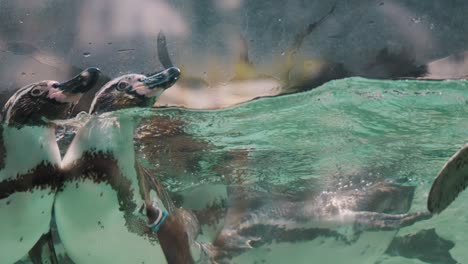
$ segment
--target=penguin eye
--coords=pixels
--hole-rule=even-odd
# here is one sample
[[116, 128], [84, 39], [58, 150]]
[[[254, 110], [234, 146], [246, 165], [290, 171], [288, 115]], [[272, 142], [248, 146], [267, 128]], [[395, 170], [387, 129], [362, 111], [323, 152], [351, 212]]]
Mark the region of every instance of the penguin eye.
[[44, 90], [36, 89], [38, 88], [33, 88], [30, 93], [31, 95], [36, 97], [42, 95], [44, 92]]
[[124, 81], [122, 81], [118, 83], [116, 89], [119, 91], [124, 91], [130, 84]]

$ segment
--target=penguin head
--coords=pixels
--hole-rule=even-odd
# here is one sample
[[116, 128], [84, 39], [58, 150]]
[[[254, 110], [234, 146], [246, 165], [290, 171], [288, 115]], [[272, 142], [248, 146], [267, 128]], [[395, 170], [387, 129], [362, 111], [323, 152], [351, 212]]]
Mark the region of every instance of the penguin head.
[[169, 68], [148, 76], [137, 74], [129, 74], [113, 79], [106, 84], [97, 92], [90, 109], [90, 113], [102, 113], [126, 108], [139, 107], [151, 107], [162, 93], [165, 90], [173, 85], [180, 78], [180, 70], [174, 66]]
[[28, 85], [15, 92], [6, 103], [1, 113], [0, 119], [10, 125], [36, 125], [45, 124], [47, 120], [62, 119], [67, 117], [74, 105], [78, 102], [82, 95], [93, 87], [96, 83], [99, 77], [100, 71], [98, 68], [87, 68], [75, 77], [62, 83], [51, 80], [45, 80]]

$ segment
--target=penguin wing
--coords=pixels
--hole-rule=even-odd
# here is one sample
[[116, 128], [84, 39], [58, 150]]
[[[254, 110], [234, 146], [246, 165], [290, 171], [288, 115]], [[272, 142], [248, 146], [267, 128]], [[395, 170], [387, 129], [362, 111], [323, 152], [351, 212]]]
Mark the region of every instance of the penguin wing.
[[[170, 197], [169, 193], [167, 192], [162, 184], [157, 177], [150, 174], [141, 164], [137, 163], [137, 165], [139, 177], [143, 176], [142, 181], [144, 181], [146, 186], [144, 192], [148, 192], [148, 194], [150, 190], [155, 190], [159, 198], [162, 202], [165, 207], [169, 212], [169, 213], [173, 213], [176, 208], [173, 202]], [[149, 198], [145, 198], [145, 200], [147, 199]]]
[[468, 185], [468, 144], [467, 144], [456, 152], [443, 167], [441, 171], [438, 174], [431, 188], [427, 202], [428, 210], [432, 213], [440, 213], [452, 203], [455, 199]]
[[165, 68], [169, 68], [174, 66], [170, 58], [170, 56], [167, 47], [167, 43], [165, 34], [162, 31], [158, 33], [157, 40], [157, 51], [158, 57], [161, 63], [164, 67]]

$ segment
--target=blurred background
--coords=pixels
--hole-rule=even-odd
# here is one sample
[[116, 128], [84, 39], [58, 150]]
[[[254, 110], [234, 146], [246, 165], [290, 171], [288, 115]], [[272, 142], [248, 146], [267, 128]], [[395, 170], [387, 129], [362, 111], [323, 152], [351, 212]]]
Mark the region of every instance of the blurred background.
[[[465, 61], [468, 22], [465, 18], [468, 3], [460, 0], [440, 1], [385, 0], [287, 1], [205, 0], [190, 1], [178, 0], [2, 0], [0, 4], [0, 73], [2, 100], [21, 86], [39, 80], [47, 79], [64, 80], [86, 67], [97, 65], [109, 79], [125, 73], [136, 72], [149, 73], [164, 68], [157, 50], [159, 32], [164, 34], [170, 61], [182, 69], [183, 79], [163, 95], [158, 106], [174, 105], [205, 109], [222, 108], [258, 97], [312, 89], [329, 80], [353, 76], [380, 78], [421, 77], [435, 79], [446, 78], [455, 79], [464, 78], [468, 71]], [[90, 98], [82, 102], [84, 110]]]

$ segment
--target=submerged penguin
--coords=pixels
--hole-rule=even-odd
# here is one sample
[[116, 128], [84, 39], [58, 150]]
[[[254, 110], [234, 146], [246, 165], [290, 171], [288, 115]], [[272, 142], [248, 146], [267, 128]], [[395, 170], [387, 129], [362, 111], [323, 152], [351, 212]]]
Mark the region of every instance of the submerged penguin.
[[64, 118], [78, 101], [83, 93], [89, 90], [97, 81], [100, 71], [96, 68], [88, 68], [72, 79], [62, 83], [54, 81], [42, 81], [28, 85], [18, 90], [6, 103], [1, 113], [1, 119], [4, 123], [0, 128], [0, 234], [0, 263], [13, 263], [24, 257], [39, 239], [48, 232], [51, 219], [51, 213], [56, 189], [60, 182], [60, 157], [54, 135], [54, 128], [48, 125], [48, 120]]
[[[135, 121], [124, 117], [118, 119], [108, 113], [98, 116], [93, 116], [86, 125], [79, 130], [64, 158], [62, 165], [65, 172], [65, 178], [63, 188], [57, 195], [55, 204], [57, 228], [61, 240], [70, 258], [77, 263], [144, 263], [193, 263], [188, 242], [188, 236], [183, 227], [175, 218], [157, 205], [158, 196], [156, 183], [143, 175], [134, 154], [133, 137]], [[152, 106], [159, 95], [178, 80], [181, 71], [173, 67], [150, 76], [131, 74], [117, 78], [104, 85], [93, 100], [90, 113], [102, 113], [124, 108]]]
[[195, 211], [203, 230], [216, 235], [208, 238], [213, 244], [205, 244], [206, 253], [214, 263], [242, 263], [248, 260], [269, 263], [284, 263], [288, 259], [295, 263], [309, 263], [313, 257], [320, 256], [321, 260], [332, 263], [353, 263], [374, 262], [384, 253], [399, 228], [430, 218], [431, 214], [427, 212], [407, 213], [413, 200], [414, 186], [404, 186], [378, 179], [368, 179], [355, 175], [349, 175], [350, 182], [341, 187], [333, 180], [323, 187], [317, 179], [293, 181], [286, 186], [275, 186], [270, 183], [264, 186], [258, 184], [252, 185], [228, 186], [225, 201], [211, 204], [203, 209]]

